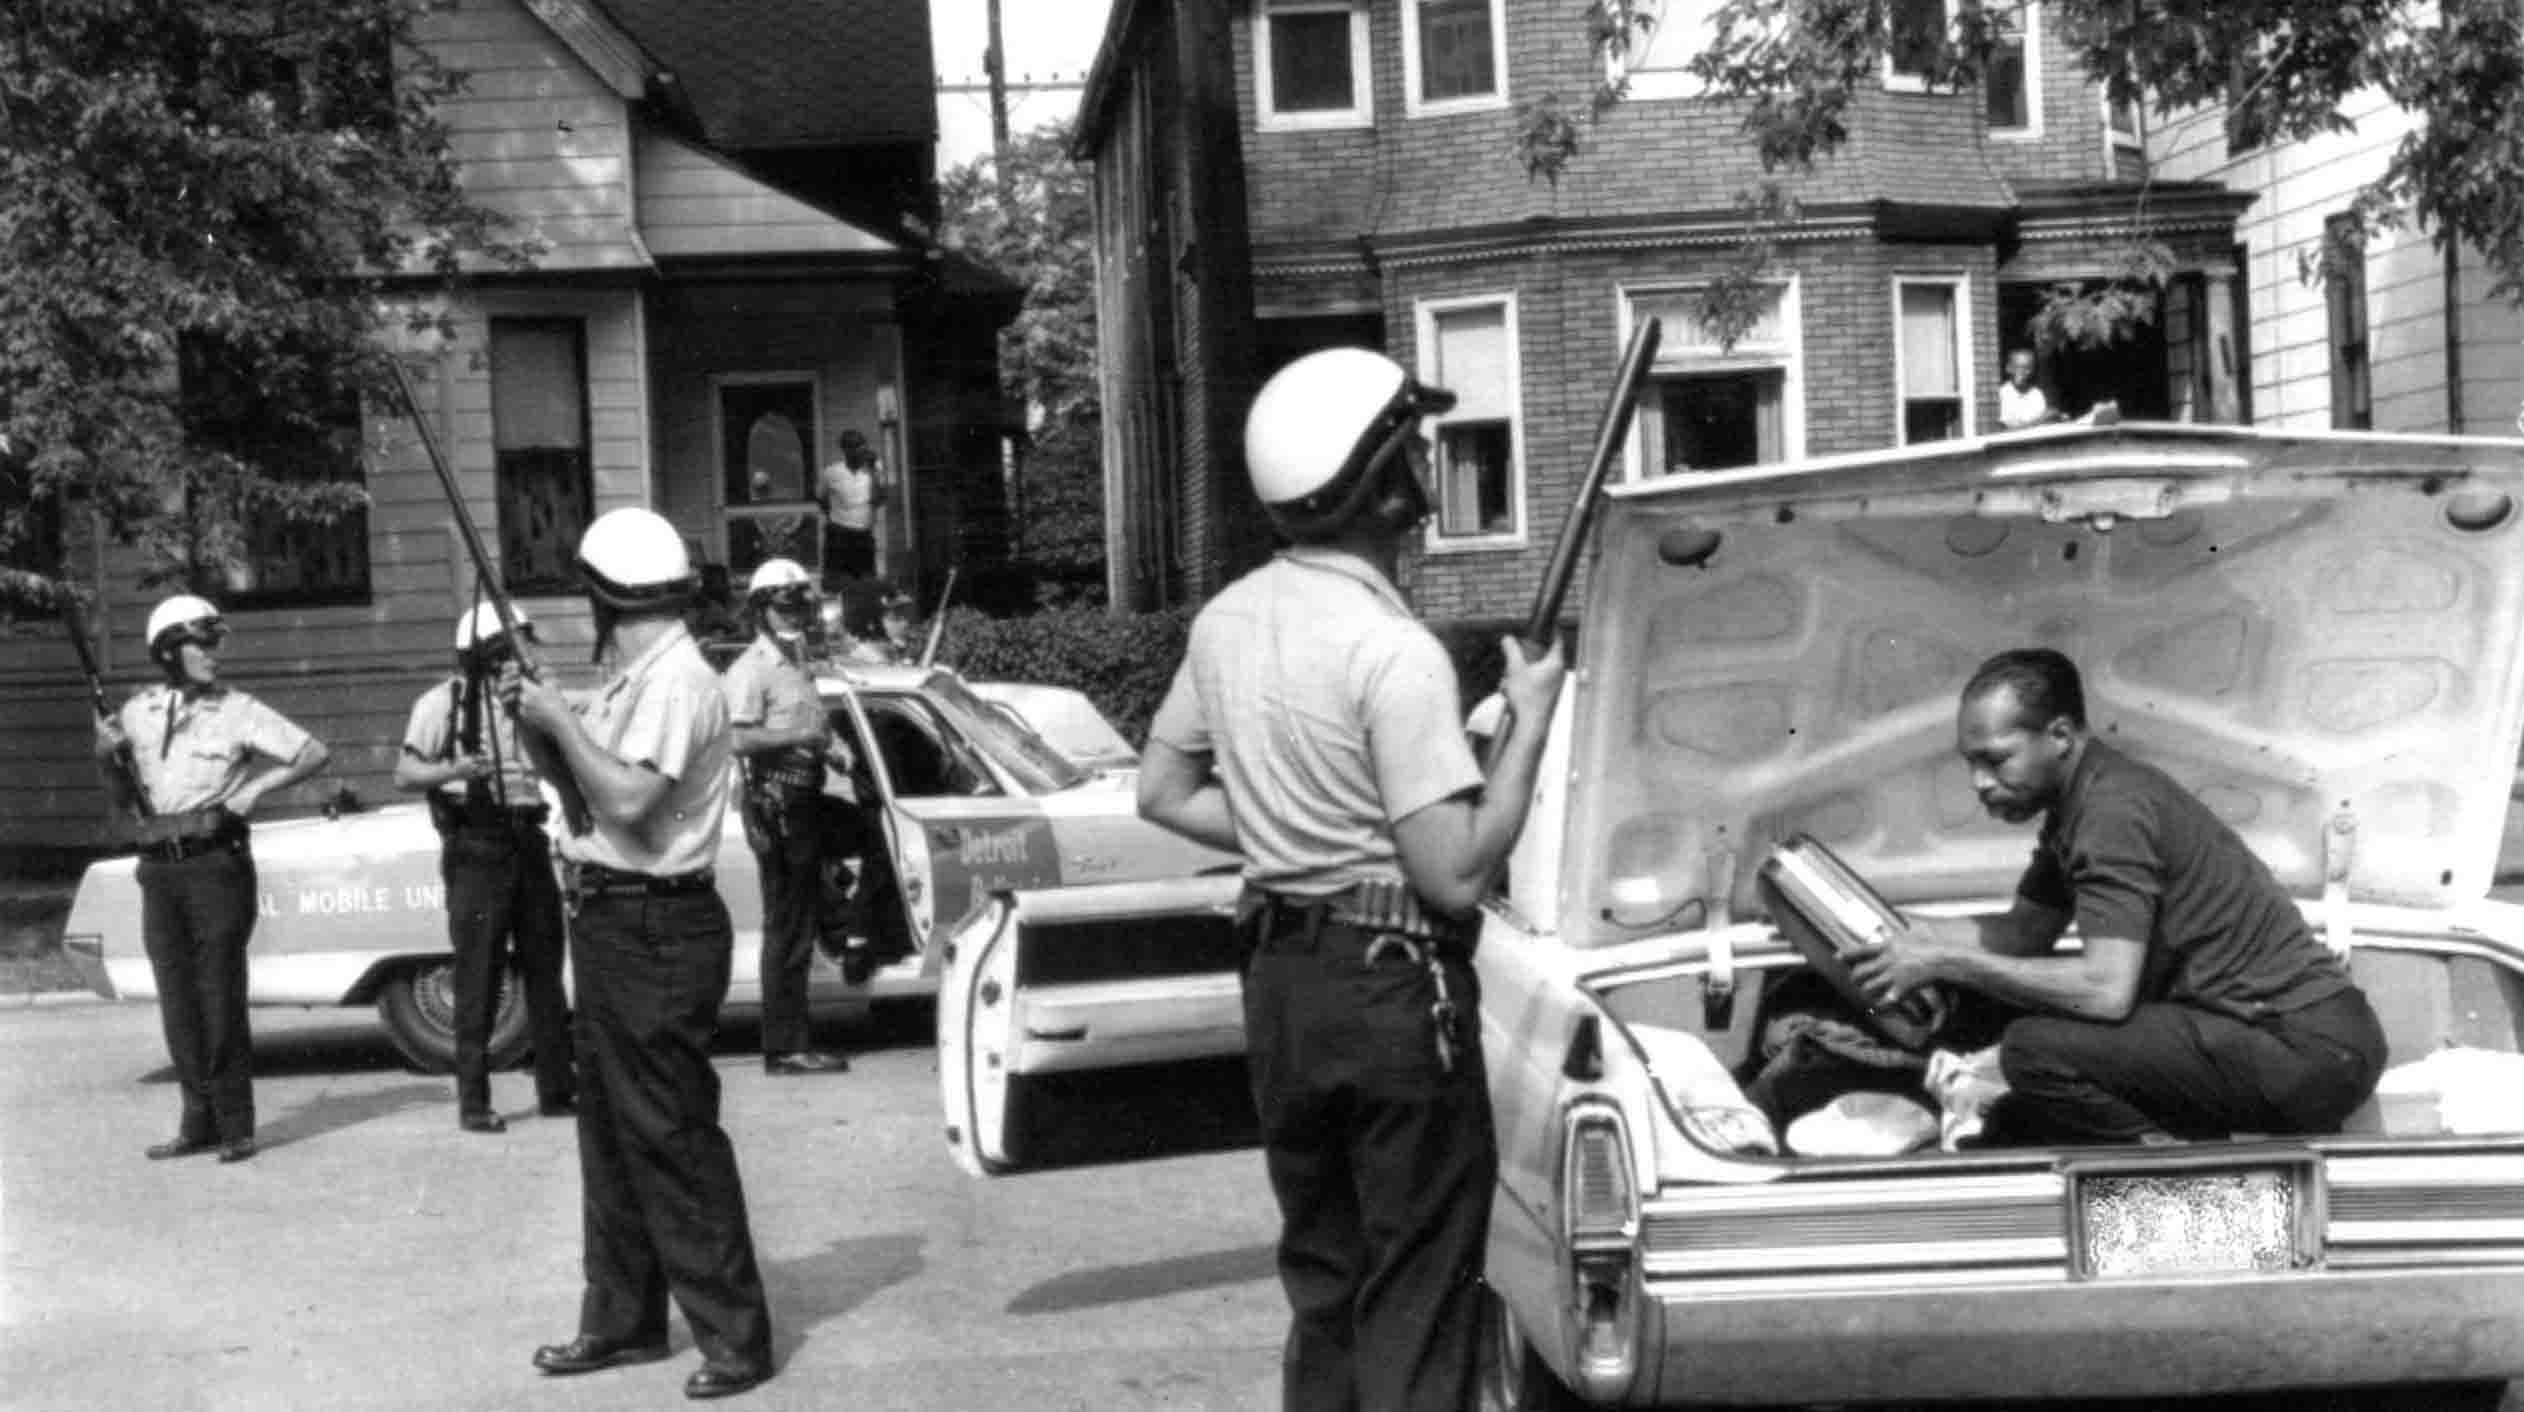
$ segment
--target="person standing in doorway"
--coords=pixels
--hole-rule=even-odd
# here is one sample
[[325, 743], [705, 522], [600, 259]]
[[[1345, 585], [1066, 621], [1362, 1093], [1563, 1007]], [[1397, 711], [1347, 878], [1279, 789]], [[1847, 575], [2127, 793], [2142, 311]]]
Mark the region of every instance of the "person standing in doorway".
[[1455, 402], [1378, 352], [1340, 347], [1301, 357], [1264, 385], [1247, 419], [1245, 453], [1257, 496], [1290, 548], [1221, 592], [1196, 617], [1185, 658], [1152, 724], [1138, 794], [1142, 815], [1187, 837], [1244, 855], [1245, 1035], [1269, 1178], [1283, 1217], [1278, 1266], [1293, 1316], [1283, 1356], [1283, 1406], [1291, 1412], [1460, 1412], [1472, 1404], [1486, 1237], [1498, 1163], [1480, 1036], [1474, 917], [1523, 825], [1564, 664], [1558, 647], [1530, 662], [1511, 641], [1502, 686], [1510, 718], [1486, 779], [1466, 742], [1452, 662], [1394, 586], [1401, 547], [1430, 513], [1422, 419]]
[[843, 429], [837, 440], [840, 456], [820, 470], [817, 495], [823, 511], [823, 587], [830, 593], [848, 582], [871, 578], [876, 571], [875, 512], [883, 497], [881, 462], [857, 428]]
[[815, 616], [813, 584], [801, 564], [776, 557], [759, 566], [750, 580], [747, 609], [756, 622], [755, 637], [722, 678], [736, 754], [745, 776], [741, 805], [747, 837], [758, 859], [763, 909], [759, 970], [762, 989], [762, 1050], [765, 1072], [778, 1076], [844, 1072], [850, 1067], [845, 1056], [812, 1047], [808, 1000], [809, 974], [818, 936], [828, 836], [824, 761], [833, 736], [812, 674], [805, 665], [805, 629]]
[[[497, 1134], [507, 1125], [491, 1104], [489, 1039], [512, 954], [529, 1021], [539, 1112], [550, 1118], [574, 1112], [573, 1048], [563, 978], [564, 930], [539, 779], [521, 750], [513, 721], [493, 699], [498, 676], [515, 649], [492, 604], [480, 604], [458, 622], [455, 675], [419, 696], [411, 712], [394, 778], [399, 788], [425, 794], [442, 843], [442, 880], [454, 961], [455, 1063], [459, 1126], [467, 1132]], [[520, 612], [515, 633], [532, 642], [534, 627]]]
[[[129, 747], [145, 812], [136, 877], [143, 896], [143, 942], [154, 974], [165, 1041], [183, 1099], [175, 1137], [146, 1150], [150, 1160], [163, 1160], [216, 1149], [222, 1164], [248, 1160], [257, 1150], [247, 995], [247, 949], [259, 907], [248, 820], [262, 800], [319, 772], [330, 758], [326, 746], [259, 700], [220, 681], [218, 656], [227, 634], [218, 610], [198, 596], [169, 596], [153, 610], [146, 627], [147, 651], [166, 681], [133, 695], [115, 718], [97, 724], [96, 753], [102, 764]], [[108, 768], [108, 791], [123, 791], [118, 771]]]
[[720, 1123], [720, 1086], [709, 1052], [730, 973], [732, 926], [712, 871], [733, 779], [727, 709], [719, 682], [682, 620], [698, 582], [680, 534], [654, 511], [621, 507], [598, 518], [582, 536], [576, 560], [609, 676], [581, 713], [551, 683], [528, 679], [512, 664], [500, 684], [548, 778], [567, 771], [585, 801], [590, 827], [560, 840], [577, 998], [578, 1105], [585, 1285], [576, 1337], [537, 1349], [533, 1363], [548, 1375], [573, 1375], [667, 1357], [669, 1293], [683, 1310], [705, 1362], [685, 1383], [686, 1396], [707, 1399], [746, 1391], [773, 1376], [770, 1317], [733, 1147]]

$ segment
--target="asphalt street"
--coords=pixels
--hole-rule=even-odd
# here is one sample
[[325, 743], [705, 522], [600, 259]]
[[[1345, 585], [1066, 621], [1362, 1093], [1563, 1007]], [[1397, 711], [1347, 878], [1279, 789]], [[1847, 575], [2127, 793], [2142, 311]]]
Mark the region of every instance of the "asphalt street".
[[[576, 1158], [571, 1123], [537, 1118], [525, 1074], [498, 1075], [494, 1094], [512, 1126], [496, 1138], [458, 1132], [449, 1082], [403, 1071], [363, 1013], [255, 1012], [262, 1154], [247, 1164], [143, 1160], [141, 1149], [171, 1132], [177, 1106], [151, 1006], [0, 1006], [0, 1407], [27, 1412], [113, 1407], [168, 1412], [287, 1409], [598, 1409], [682, 1407], [681, 1383], [698, 1362], [678, 1316], [670, 1363], [545, 1379], [528, 1364], [533, 1347], [573, 1333], [579, 1289]], [[733, 1407], [1116, 1412], [1149, 1407], [1258, 1412], [1277, 1406], [1277, 1350], [1285, 1319], [1269, 1253], [1276, 1223], [1258, 1159], [1250, 1149], [976, 1182], [954, 1167], [943, 1144], [931, 1049], [918, 1011], [838, 1036], [866, 1044], [847, 1076], [773, 1079], [762, 1073], [741, 1020], [725, 1035], [718, 1067], [774, 1311], [780, 1376]]]

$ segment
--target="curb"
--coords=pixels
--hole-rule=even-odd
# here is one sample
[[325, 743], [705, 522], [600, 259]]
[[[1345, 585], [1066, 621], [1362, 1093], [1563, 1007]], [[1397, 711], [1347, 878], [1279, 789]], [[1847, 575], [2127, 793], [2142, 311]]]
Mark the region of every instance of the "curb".
[[116, 1003], [106, 997], [84, 990], [33, 992], [0, 1000], [0, 1014], [20, 1010], [69, 1008], [85, 1006], [103, 1006]]

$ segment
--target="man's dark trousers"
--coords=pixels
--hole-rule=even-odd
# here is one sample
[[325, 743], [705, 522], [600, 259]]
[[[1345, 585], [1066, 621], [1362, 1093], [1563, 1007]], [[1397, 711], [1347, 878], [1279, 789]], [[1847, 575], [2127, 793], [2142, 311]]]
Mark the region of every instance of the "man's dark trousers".
[[727, 982], [733, 929], [715, 890], [667, 894], [620, 892], [584, 899], [570, 926], [577, 988], [578, 1132], [582, 1181], [584, 1291], [578, 1332], [604, 1340], [644, 1344], [664, 1341], [670, 1290], [704, 1355], [769, 1364], [771, 1343], [769, 1316], [733, 1149], [719, 1121], [720, 1089], [709, 1051]]
[[2010, 1091], [1992, 1107], [1985, 1135], [1990, 1144], [2131, 1143], [2159, 1131], [2181, 1138], [2216, 1138], [2239, 1132], [2295, 1134], [2332, 1132], [2370, 1094], [2386, 1062], [2385, 1035], [2365, 995], [2354, 989], [2254, 1023], [2189, 1005], [2141, 1002], [2123, 1021], [2109, 1024], [2048, 1015], [2019, 1016], [2006, 1024], [2000, 1050], [2001, 1070]]
[[793, 790], [782, 795], [772, 814], [770, 847], [756, 852], [761, 883], [763, 914], [759, 963], [762, 992], [762, 1051], [766, 1056], [804, 1052], [812, 1047], [808, 1002], [809, 976], [821, 919], [822, 864], [825, 844], [820, 793]]
[[442, 871], [453, 952], [457, 1090], [461, 1113], [491, 1113], [488, 1049], [511, 945], [528, 1013], [539, 1103], [548, 1107], [568, 1104], [574, 1097], [572, 1041], [562, 974], [565, 941], [559, 895], [546, 834], [538, 826], [495, 823], [461, 828], [443, 835]]
[[1471, 1407], [1483, 1289], [1481, 1278], [1498, 1158], [1479, 1040], [1477, 979], [1466, 960], [1447, 961], [1449, 993], [1459, 1011], [1454, 1067], [1440, 1065], [1433, 1029], [1434, 984], [1426, 968], [1391, 951], [1370, 964], [1372, 933], [1322, 919], [1293, 926], [1267, 909], [1245, 922], [1254, 949], [1243, 987], [1249, 1062], [1269, 1177], [1283, 1215], [1278, 1265], [1293, 1319], [1283, 1356], [1283, 1405], [1287, 1412], [1456, 1412]]
[[222, 849], [172, 861], [144, 859], [136, 865], [142, 893], [144, 946], [153, 969], [166, 1045], [183, 1097], [178, 1139], [187, 1143], [232, 1142], [254, 1136], [256, 1122], [251, 1077], [251, 1039], [247, 1007], [247, 948], [258, 907], [254, 862], [240, 843], [234, 851]]

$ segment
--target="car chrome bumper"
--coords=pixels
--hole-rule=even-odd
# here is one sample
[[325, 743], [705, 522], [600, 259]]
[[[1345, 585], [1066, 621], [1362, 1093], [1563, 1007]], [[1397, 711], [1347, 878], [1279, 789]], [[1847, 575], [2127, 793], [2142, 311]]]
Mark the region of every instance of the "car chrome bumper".
[[2335, 1385], [2510, 1379], [2524, 1374], [2524, 1264], [2460, 1269], [2312, 1273], [2260, 1279], [1954, 1285], [1843, 1291], [1679, 1291], [1669, 1284], [1649, 1289], [1662, 1325], [1662, 1356], [1655, 1396], [1665, 1403], [1791, 1404], [1866, 1399], [2129, 1397]]

